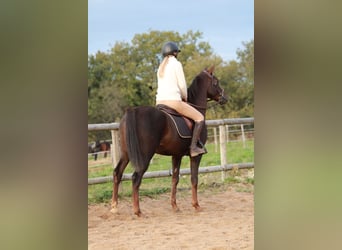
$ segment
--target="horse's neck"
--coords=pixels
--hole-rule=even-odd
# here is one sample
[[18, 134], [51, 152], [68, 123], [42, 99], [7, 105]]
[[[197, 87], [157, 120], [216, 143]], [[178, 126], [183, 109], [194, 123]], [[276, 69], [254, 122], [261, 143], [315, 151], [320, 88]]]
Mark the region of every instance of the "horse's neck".
[[193, 98], [189, 98], [188, 102], [195, 108], [205, 117], [206, 112], [207, 104], [206, 98], [202, 99], [204, 100], [201, 100], [198, 98], [194, 100], [191, 99]]
[[193, 104], [194, 107], [205, 116], [207, 105], [207, 94], [204, 88], [203, 89], [203, 84], [201, 83], [199, 78], [196, 77], [188, 89], [188, 102], [192, 104]]

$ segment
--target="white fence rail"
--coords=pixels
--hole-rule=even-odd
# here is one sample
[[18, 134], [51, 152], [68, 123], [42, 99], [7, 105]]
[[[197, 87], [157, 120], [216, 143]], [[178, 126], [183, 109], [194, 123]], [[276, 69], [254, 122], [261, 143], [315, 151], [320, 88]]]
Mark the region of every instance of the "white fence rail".
[[[254, 163], [241, 163], [237, 164], [228, 164], [224, 166], [220, 166], [200, 167], [199, 169], [199, 173], [206, 173], [219, 172], [231, 170], [235, 168], [236, 169], [241, 169], [252, 168], [254, 167]], [[153, 178], [168, 177], [172, 176], [172, 171], [171, 169], [169, 170], [165, 170], [149, 172], [145, 172], [145, 173], [142, 178]], [[105, 177], [97, 177], [88, 179], [88, 184], [95, 184], [109, 182], [113, 181], [113, 177], [111, 176], [107, 176]], [[122, 179], [122, 181], [129, 180], [133, 179], [132, 178], [132, 173], [128, 174], [123, 174]], [[180, 169], [180, 175], [190, 175], [190, 169]]]
[[[254, 119], [253, 117], [251, 118], [232, 118], [224, 119], [210, 120], [206, 120], [206, 124], [209, 128], [211, 126], [230, 125], [249, 124], [254, 124]], [[88, 124], [88, 131], [105, 130], [118, 130], [119, 128], [119, 123], [103, 123], [101, 124]]]
[[[248, 124], [254, 124], [254, 118], [234, 118], [230, 119], [207, 120], [205, 124], [209, 127], [219, 127], [220, 153], [221, 166], [217, 166], [199, 167], [199, 173], [206, 173], [222, 171], [227, 171], [236, 168], [240, 169], [247, 168], [254, 168], [254, 162], [248, 163], [227, 164], [226, 151], [226, 138], [227, 138], [225, 126], [230, 125], [241, 125], [242, 137], [243, 142], [245, 142], [245, 137], [244, 132], [243, 125]], [[119, 123], [106, 123], [102, 124], [88, 124], [88, 131], [111, 130], [112, 140], [112, 159], [113, 167], [115, 167], [119, 159], [119, 137], [118, 135]], [[161, 171], [146, 172], [142, 178], [151, 178], [168, 177], [172, 175], [171, 170], [165, 170]], [[97, 177], [88, 179], [88, 185], [109, 182], [113, 180], [113, 176], [107, 176], [105, 177]], [[190, 169], [181, 169], [180, 172], [181, 175], [190, 175]], [[131, 180], [132, 174], [124, 174], [122, 180]], [[214, 131], [216, 132], [216, 128]], [[216, 135], [215, 138], [216, 141]]]

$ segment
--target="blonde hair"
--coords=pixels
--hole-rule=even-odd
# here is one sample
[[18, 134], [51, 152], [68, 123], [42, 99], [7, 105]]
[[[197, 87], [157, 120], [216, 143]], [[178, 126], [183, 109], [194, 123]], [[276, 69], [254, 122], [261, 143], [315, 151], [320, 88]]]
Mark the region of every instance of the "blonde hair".
[[158, 69], [158, 75], [159, 77], [163, 77], [164, 75], [164, 73], [165, 67], [168, 62], [169, 56], [165, 56]]

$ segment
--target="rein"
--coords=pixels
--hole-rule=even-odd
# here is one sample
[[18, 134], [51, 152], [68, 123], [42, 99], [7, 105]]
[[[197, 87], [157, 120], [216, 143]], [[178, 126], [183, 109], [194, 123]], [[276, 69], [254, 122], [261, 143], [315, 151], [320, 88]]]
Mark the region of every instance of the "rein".
[[194, 107], [195, 108], [202, 110], [206, 110], [207, 108], [208, 107], [196, 105], [188, 102], [186, 103]]
[[[215, 102], [210, 105], [206, 106], [207, 107], [197, 105], [187, 102], [187, 104], [188, 104], [199, 110], [203, 110], [205, 111], [210, 109], [218, 105], [220, 104], [217, 102]], [[212, 101], [213, 101], [212, 99], [208, 99], [207, 102]]]
[[[195, 108], [199, 109], [200, 110], [206, 110], [211, 108], [219, 104], [218, 102], [214, 102], [212, 105], [208, 106], [204, 107], [206, 106], [202, 106], [196, 105], [188, 102], [186, 103], [194, 107]], [[207, 102], [212, 101], [213, 101], [212, 99], [208, 99]]]

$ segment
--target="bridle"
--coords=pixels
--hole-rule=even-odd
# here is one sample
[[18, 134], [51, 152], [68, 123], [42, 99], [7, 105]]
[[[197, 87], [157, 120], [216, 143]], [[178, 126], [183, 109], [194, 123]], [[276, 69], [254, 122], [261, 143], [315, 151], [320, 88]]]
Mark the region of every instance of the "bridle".
[[[204, 73], [209, 77], [211, 81], [211, 85], [213, 86], [215, 85], [214, 82], [214, 75], [209, 73], [209, 72], [206, 71], [208, 70], [203, 70]], [[221, 101], [224, 97], [224, 89], [221, 88], [221, 90], [219, 94], [219, 98], [218, 102], [215, 103], [215, 105], [221, 102]], [[214, 99], [208, 99], [208, 101], [212, 101]]]
[[[198, 109], [205, 110], [213, 107], [219, 104], [220, 104], [221, 100], [224, 99], [224, 89], [221, 89], [221, 92], [219, 94], [219, 100], [213, 104], [208, 107], [205, 107], [189, 103], [187, 103], [194, 107]], [[210, 83], [213, 87], [215, 85], [214, 82], [215, 78], [214, 80], [214, 76], [215, 75], [211, 74], [205, 70], [203, 70], [203, 74], [204, 73], [209, 77], [211, 81]], [[207, 102], [211, 101], [214, 99], [208, 98]]]

